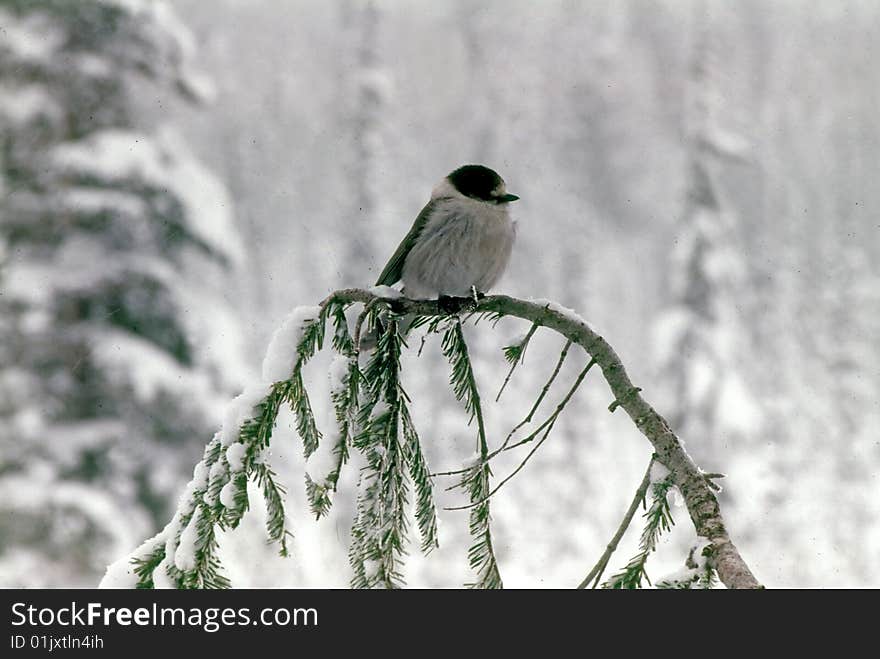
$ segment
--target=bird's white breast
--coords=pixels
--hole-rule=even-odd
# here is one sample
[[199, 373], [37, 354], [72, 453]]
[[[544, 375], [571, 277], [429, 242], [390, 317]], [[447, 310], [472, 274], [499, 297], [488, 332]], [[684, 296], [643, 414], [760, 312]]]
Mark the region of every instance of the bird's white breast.
[[[405, 291], [408, 296], [420, 298], [433, 298], [439, 295], [469, 296], [473, 286], [480, 292], [486, 292], [498, 281], [508, 264], [515, 236], [515, 224], [511, 219], [506, 205], [498, 205], [458, 195], [440, 198], [420, 235], [405, 261], [402, 276]], [[434, 190], [437, 196], [445, 191]]]

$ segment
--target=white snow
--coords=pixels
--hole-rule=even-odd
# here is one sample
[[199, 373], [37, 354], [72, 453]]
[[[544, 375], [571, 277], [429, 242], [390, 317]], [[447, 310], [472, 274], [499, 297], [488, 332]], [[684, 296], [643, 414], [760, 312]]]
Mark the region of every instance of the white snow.
[[224, 485], [219, 494], [220, 501], [224, 507], [230, 510], [236, 510], [236, 504], [235, 499], [238, 489], [234, 479], [232, 479]]
[[221, 460], [217, 460], [212, 466], [209, 473], [209, 486], [203, 498], [204, 502], [209, 505], [213, 505], [219, 495], [216, 489], [217, 484], [228, 479], [228, 474], [227, 469]]
[[264, 384], [256, 384], [248, 387], [238, 396], [228, 403], [223, 418], [223, 424], [219, 433], [220, 445], [227, 448], [238, 440], [240, 428], [243, 423], [253, 417], [255, 413], [254, 409], [269, 393], [272, 386]]
[[685, 506], [685, 501], [683, 496], [680, 492], [677, 487], [673, 486], [668, 490], [667, 495], [667, 500], [670, 504], [676, 508], [681, 508]]
[[[333, 452], [340, 439], [338, 424], [336, 418], [334, 406], [329, 405], [326, 407], [327, 431], [322, 438], [317, 449], [309, 456], [306, 466], [306, 471], [313, 482], [322, 485], [326, 484], [327, 476], [336, 468], [338, 461], [338, 456]], [[349, 359], [341, 355], [336, 355], [330, 365], [328, 372], [329, 385], [331, 394], [343, 390], [346, 386], [349, 364]]]
[[262, 378], [264, 382], [275, 382], [288, 379], [298, 358], [297, 349], [303, 334], [304, 327], [318, 318], [321, 310], [319, 306], [302, 306], [294, 309], [274, 332], [264, 358], [262, 368]]
[[126, 331], [94, 331], [90, 337], [94, 360], [118, 383], [132, 385], [136, 398], [145, 402], [151, 401], [161, 392], [168, 392], [177, 397], [183, 396], [206, 407], [220, 404], [215, 387], [208, 374], [182, 365], [165, 351], [146, 341]]
[[763, 415], [759, 406], [750, 390], [736, 373], [728, 372], [723, 379], [718, 399], [717, 418], [721, 428], [739, 433], [745, 437], [757, 435], [760, 431], [764, 421]]
[[209, 470], [204, 460], [198, 462], [194, 468], [192, 481], [194, 490], [202, 490], [206, 488], [208, 484]]
[[182, 147], [184, 142], [170, 131], [164, 131], [156, 138], [127, 130], [106, 130], [77, 142], [61, 144], [54, 149], [52, 156], [55, 165], [63, 170], [87, 173], [110, 182], [140, 181], [160, 189], [166, 189], [181, 199], [186, 211], [185, 221], [188, 229], [199, 238], [236, 262], [243, 261], [242, 243], [231, 216], [231, 204], [223, 184]]
[[147, 211], [144, 199], [137, 195], [125, 191], [113, 190], [105, 190], [79, 186], [66, 188], [58, 193], [58, 198], [60, 203], [69, 208], [85, 214], [94, 214], [104, 211], [110, 211], [115, 215], [125, 217], [130, 229], [134, 224], [145, 232], [149, 230], [143, 218]]
[[689, 550], [689, 554], [696, 567], [690, 567], [684, 566], [667, 574], [663, 577], [657, 580], [658, 584], [665, 582], [669, 584], [684, 583], [691, 583], [695, 582], [702, 577], [705, 571], [707, 557], [703, 555], [704, 549], [712, 544], [704, 538], [700, 538]]
[[226, 458], [231, 472], [240, 472], [244, 467], [244, 459], [248, 448], [243, 444], [237, 442], [230, 445], [226, 450]]
[[677, 358], [676, 351], [680, 349], [680, 342], [683, 336], [693, 327], [694, 321], [693, 315], [683, 307], [679, 306], [668, 309], [659, 316], [652, 329], [651, 343], [653, 352], [652, 357], [655, 363], [665, 365], [671, 363]]
[[107, 556], [117, 556], [127, 552], [131, 546], [141, 540], [145, 521], [142, 516], [121, 508], [111, 495], [81, 483], [56, 479], [53, 469], [40, 469], [39, 463], [30, 464], [28, 470], [20, 475], [10, 475], [0, 480], [0, 498], [5, 506], [21, 512], [40, 510], [64, 510], [72, 525], [78, 515], [112, 534], [108, 539]]
[[341, 355], [336, 355], [331, 363], [328, 372], [331, 394], [344, 390], [346, 388], [349, 371], [349, 358]]
[[159, 590], [168, 589], [168, 590], [176, 588], [176, 584], [170, 577], [168, 573], [168, 568], [172, 562], [167, 555], [155, 568], [152, 573], [153, 585], [155, 589]]
[[368, 289], [368, 292], [378, 297], [385, 299], [397, 299], [403, 296], [401, 292], [387, 285], [381, 285], [377, 286], [374, 286]]
[[381, 562], [376, 560], [366, 559], [363, 564], [365, 572], [366, 579], [374, 579], [379, 575], [381, 566]]
[[320, 485], [326, 484], [327, 476], [335, 469], [338, 457], [334, 454], [333, 450], [338, 440], [338, 434], [333, 431], [322, 438], [318, 448], [309, 456], [306, 466], [306, 470], [311, 480]]
[[190, 480], [185, 487], [178, 500], [177, 510], [181, 515], [185, 515], [189, 513], [193, 510], [197, 503], [195, 495], [197, 489], [195, 480]]
[[178, 546], [174, 554], [174, 565], [180, 570], [184, 572], [192, 571], [195, 567], [196, 563], [196, 554], [198, 539], [198, 526], [200, 522], [202, 511], [201, 506], [196, 508], [187, 526], [181, 534]]
[[518, 346], [522, 345], [528, 335], [528, 332], [521, 332], [508, 339], [505, 343], [506, 346]]
[[0, 43], [0, 54], [4, 59], [49, 62], [64, 42], [65, 36], [63, 31], [46, 16], [39, 12], [33, 12], [21, 18], [5, 10], [0, 10], [0, 25], [2, 29]]
[[130, 277], [132, 272], [143, 273], [163, 283], [180, 279], [168, 263], [147, 255], [130, 254], [124, 259], [108, 261], [106, 249], [98, 237], [89, 237], [82, 235], [74, 235], [67, 239], [61, 248], [55, 251], [51, 262], [43, 262], [26, 258], [26, 254], [13, 253], [8, 275], [4, 280], [4, 287], [7, 293], [28, 301], [35, 306], [46, 304], [56, 291], [95, 288], [103, 282], [119, 278]]
[[132, 589], [136, 587], [138, 578], [134, 571], [134, 566], [131, 562], [132, 555], [125, 555], [108, 566], [103, 577], [99, 583], [97, 588], [114, 589]]
[[670, 472], [668, 468], [657, 460], [654, 460], [651, 464], [649, 479], [652, 484], [655, 484], [663, 481], [669, 476]]
[[6, 85], [0, 85], [0, 115], [13, 125], [20, 125], [25, 124], [41, 116], [45, 116], [54, 119], [60, 116], [60, 108], [55, 100], [49, 94], [43, 85], [35, 84], [30, 84], [17, 87], [13, 87]]
[[544, 298], [526, 298], [526, 301], [545, 307], [552, 311], [561, 315], [571, 322], [583, 325], [591, 329], [595, 332], [596, 331], [587, 321], [571, 308], [567, 308], [552, 300]]
[[[98, 587], [103, 588], [120, 588], [131, 589], [136, 587], [138, 578], [133, 569], [132, 559], [146, 559], [159, 545], [164, 544], [167, 552], [169, 544], [179, 529], [180, 513], [177, 511], [169, 523], [157, 534], [142, 543], [133, 551], [125, 555], [109, 565]], [[155, 583], [158, 570], [164, 565], [161, 563], [153, 573], [153, 578]]]

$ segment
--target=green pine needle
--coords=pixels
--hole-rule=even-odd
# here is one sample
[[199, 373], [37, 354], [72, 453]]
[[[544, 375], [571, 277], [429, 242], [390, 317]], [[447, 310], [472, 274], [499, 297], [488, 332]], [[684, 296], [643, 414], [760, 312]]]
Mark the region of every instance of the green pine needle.
[[662, 533], [669, 530], [674, 523], [667, 497], [668, 493], [675, 486], [671, 474], [660, 481], [652, 484], [651, 488], [652, 504], [644, 515], [646, 523], [640, 539], [640, 551], [629, 562], [622, 571], [616, 574], [603, 584], [603, 588], [618, 589], [632, 589], [641, 588], [643, 580], [650, 584], [645, 567], [649, 556], [655, 549]]
[[468, 586], [476, 588], [502, 588], [503, 584], [492, 544], [489, 502], [491, 472], [488, 462], [489, 453], [479, 393], [460, 319], [455, 318], [443, 335], [442, 350], [451, 366], [450, 383], [458, 400], [462, 402], [470, 417], [469, 423], [477, 419], [477, 446], [481, 462], [463, 473], [460, 485], [468, 491], [471, 503], [476, 505], [471, 509], [469, 525], [473, 543], [469, 551], [469, 561], [477, 576], [477, 580]]

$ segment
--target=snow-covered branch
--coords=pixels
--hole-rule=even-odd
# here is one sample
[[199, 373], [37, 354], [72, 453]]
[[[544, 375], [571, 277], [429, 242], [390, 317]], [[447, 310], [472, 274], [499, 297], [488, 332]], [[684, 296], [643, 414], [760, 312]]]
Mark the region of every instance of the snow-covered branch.
[[[547, 300], [527, 301], [504, 296], [436, 301], [410, 300], [385, 287], [368, 290], [346, 289], [333, 293], [318, 306], [296, 308], [273, 336], [264, 361], [262, 382], [248, 389], [228, 407], [223, 426], [207, 447], [172, 521], [160, 534], [109, 569], [103, 585], [151, 587], [222, 587], [230, 585], [217, 554], [216, 529], [235, 530], [249, 505], [247, 481], [259, 484], [268, 508], [267, 533], [285, 556], [287, 530], [284, 493], [264, 459], [281, 404], [292, 408], [308, 465], [307, 492], [313, 512], [320, 518], [330, 509], [338, 478], [351, 449], [360, 453], [366, 463], [361, 473], [349, 555], [355, 587], [396, 587], [403, 584], [403, 559], [409, 539], [408, 502], [415, 491], [415, 516], [425, 554], [438, 545], [434, 479], [441, 476], [460, 475], [457, 486], [469, 493], [471, 547], [468, 553], [478, 588], [501, 588], [502, 581], [493, 546], [489, 503], [495, 492], [517, 474], [544, 442], [569, 400], [593, 366], [599, 365], [615, 397], [608, 410], [624, 409], [655, 448], [650, 475], [652, 503], [637, 555], [605, 585], [616, 588], [638, 588], [647, 577], [645, 565], [660, 536], [673, 522], [666, 495], [673, 488], [680, 490], [705, 549], [705, 582], [711, 584], [713, 569], [728, 587], [760, 587], [728, 536], [710, 481], [684, 450], [664, 419], [641, 397], [611, 346], [574, 312]], [[500, 447], [490, 452], [482, 414], [482, 402], [461, 324], [472, 314], [517, 317], [567, 337], [560, 362], [576, 342], [590, 357], [567, 394], [534, 433], [510, 445], [515, 428]], [[404, 323], [443, 336], [442, 351], [451, 367], [449, 385], [477, 425], [478, 439], [475, 459], [461, 470], [432, 474], [425, 459], [408, 397], [401, 380], [401, 355], [406, 346]], [[303, 376], [303, 367], [323, 346], [328, 322], [333, 324], [332, 348], [338, 355], [331, 368], [331, 395], [338, 427], [327, 436], [318, 429]], [[492, 488], [490, 463], [496, 455], [533, 441], [540, 432], [541, 436], [514, 471]], [[368, 355], [357, 339], [362, 324], [378, 337]], [[345, 312], [358, 303], [365, 307], [357, 319], [354, 339]], [[533, 415], [556, 376], [556, 370], [529, 415]]]
[[[523, 300], [503, 295], [486, 296], [467, 305], [467, 311], [475, 313], [491, 313], [519, 318], [556, 331], [583, 348], [599, 366], [615, 398], [611, 407], [623, 409], [653, 446], [657, 461], [669, 469], [675, 485], [681, 492], [697, 534], [712, 543], [712, 562], [722, 582], [729, 588], [756, 588], [761, 587], [729, 536], [715, 495], [707, 479], [685, 450], [666, 420], [640, 395], [640, 390], [633, 385], [622, 362], [610, 344], [575, 313], [552, 302]], [[434, 301], [408, 299], [394, 296], [386, 298], [386, 303], [397, 313], [409, 313], [421, 316], [443, 316], [449, 312]], [[381, 292], [358, 289], [345, 289], [332, 293], [322, 304], [370, 303], [382, 297]]]

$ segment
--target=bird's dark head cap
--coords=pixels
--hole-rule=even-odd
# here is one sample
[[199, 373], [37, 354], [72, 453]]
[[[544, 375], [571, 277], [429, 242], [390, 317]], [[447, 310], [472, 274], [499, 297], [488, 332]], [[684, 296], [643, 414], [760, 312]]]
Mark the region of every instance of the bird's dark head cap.
[[458, 168], [446, 177], [458, 192], [466, 196], [484, 201], [498, 203], [506, 203], [518, 199], [518, 197], [507, 193], [504, 180], [493, 170], [482, 165], [469, 164]]

